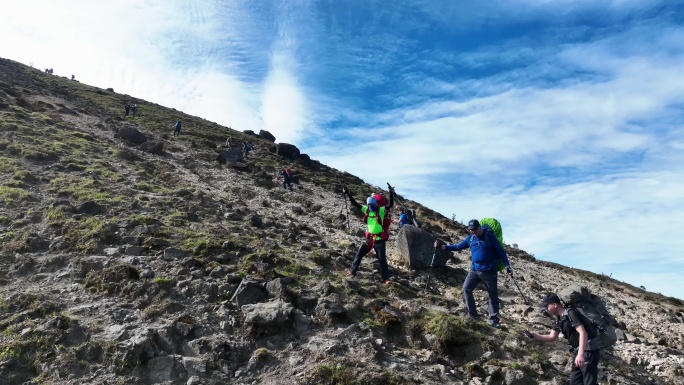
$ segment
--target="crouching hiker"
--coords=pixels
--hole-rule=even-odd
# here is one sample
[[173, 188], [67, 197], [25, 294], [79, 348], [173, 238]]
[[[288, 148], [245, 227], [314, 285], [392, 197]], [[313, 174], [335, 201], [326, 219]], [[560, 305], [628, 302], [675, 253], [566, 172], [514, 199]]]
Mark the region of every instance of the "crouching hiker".
[[529, 338], [544, 342], [555, 342], [561, 332], [567, 340], [570, 346], [570, 350], [575, 356], [570, 374], [570, 385], [597, 385], [598, 366], [600, 355], [600, 347], [595, 347], [589, 342], [597, 336], [597, 332], [586, 317], [577, 310], [563, 306], [558, 295], [551, 293], [547, 293], [539, 305], [555, 318], [555, 324], [549, 334], [543, 335], [527, 330], [523, 332]]
[[[364, 215], [363, 220], [367, 225], [368, 229], [365, 234], [366, 240], [361, 245], [356, 255], [349, 271], [346, 275], [348, 277], [355, 277], [360, 267], [361, 262], [364, 256], [374, 249], [380, 264], [380, 272], [383, 283], [390, 284], [385, 242], [389, 238], [388, 229], [391, 222], [389, 211], [393, 205], [395, 192], [390, 188], [390, 197], [389, 202], [385, 205], [381, 205], [374, 196], [368, 197], [365, 206], [356, 202], [349, 191], [345, 187], [342, 192], [349, 197], [350, 204], [363, 212]], [[374, 195], [380, 197], [387, 202], [380, 194]]]
[[459, 251], [470, 247], [472, 264], [471, 262], [470, 270], [463, 285], [464, 298], [469, 316], [475, 319], [479, 318], [472, 290], [482, 281], [487, 289], [489, 299], [489, 322], [492, 327], [500, 327], [499, 312], [500, 304], [498, 294], [497, 277], [499, 260], [503, 262], [508, 274], [512, 275], [512, 269], [506, 254], [493, 231], [487, 226], [485, 231], [477, 219], [472, 219], [468, 224], [469, 236], [458, 244], [445, 245], [439, 240], [435, 241], [434, 247], [450, 251]]

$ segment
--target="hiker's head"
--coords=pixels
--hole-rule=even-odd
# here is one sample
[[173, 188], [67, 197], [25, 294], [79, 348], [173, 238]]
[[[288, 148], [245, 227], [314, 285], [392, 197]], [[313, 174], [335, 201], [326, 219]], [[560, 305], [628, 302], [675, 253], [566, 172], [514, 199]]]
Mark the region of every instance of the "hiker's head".
[[555, 293], [548, 292], [544, 297], [543, 300], [539, 303], [539, 307], [545, 310], [552, 315], [561, 315], [563, 310], [560, 299]]
[[368, 197], [366, 203], [370, 211], [373, 212], [377, 211], [378, 207], [378, 204], [375, 198], [371, 196], [372, 197]]
[[473, 234], [479, 236], [482, 234], [482, 230], [479, 222], [477, 219], [473, 219], [468, 222], [468, 226], [467, 227], [469, 231]]
[[405, 209], [403, 208], [399, 208], [399, 210], [398, 210], [400, 214], [404, 214], [405, 213]]

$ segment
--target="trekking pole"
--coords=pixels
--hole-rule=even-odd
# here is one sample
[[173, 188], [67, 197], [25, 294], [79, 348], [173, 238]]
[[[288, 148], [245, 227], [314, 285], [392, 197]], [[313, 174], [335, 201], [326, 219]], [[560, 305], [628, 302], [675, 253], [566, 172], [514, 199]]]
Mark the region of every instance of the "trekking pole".
[[[395, 197], [401, 206], [406, 210], [408, 210], [407, 209], [403, 203], [397, 196], [395, 193]], [[394, 189], [393, 185], [392, 187], [387, 181], [387, 184], [389, 191], [393, 191]]]
[[345, 193], [343, 191], [342, 196], [344, 201], [345, 207], [345, 216], [347, 224], [347, 229], [351, 228], [350, 227], [349, 224], [348, 211], [347, 198]]
[[531, 306], [530, 303], [529, 299], [525, 296], [518, 284], [516, 280], [514, 279], [512, 275], [509, 275], [510, 279], [516, 287], [527, 304]]
[[425, 288], [425, 290], [427, 290], [429, 285], [431, 274], [432, 268], [434, 264], [435, 256], [438, 249], [438, 247], [435, 247], [432, 258], [430, 266], [427, 280]]

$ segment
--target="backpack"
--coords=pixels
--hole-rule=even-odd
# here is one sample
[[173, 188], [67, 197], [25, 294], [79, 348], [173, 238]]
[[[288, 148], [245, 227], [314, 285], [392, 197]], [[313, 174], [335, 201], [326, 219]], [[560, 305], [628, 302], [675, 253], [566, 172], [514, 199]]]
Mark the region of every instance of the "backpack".
[[245, 145], [246, 150], [251, 151], [252, 149], [252, 144], [250, 142], [246, 142]]
[[181, 129], [181, 122], [179, 121], [177, 121], [174, 127], [176, 129]]
[[407, 209], [406, 208], [405, 213], [407, 217], [407, 224], [411, 224], [419, 228], [422, 226], [416, 215], [416, 211], [412, 209]]
[[290, 169], [288, 168], [285, 169], [285, 175], [286, 173], [287, 177], [291, 178], [292, 177], [292, 173]]
[[[391, 216], [388, 210], [386, 208], [384, 217], [381, 220], [378, 214], [373, 216], [382, 227], [384, 229], [380, 235], [381, 239], [385, 240], [389, 239], [389, 229], [392, 223]], [[383, 193], [378, 193], [371, 196], [376, 200], [378, 205], [378, 209], [376, 213], [379, 213], [381, 207], [385, 207], [389, 203], [385, 197]], [[369, 216], [369, 212], [367, 212], [362, 219], [364, 223], [368, 223]]]
[[[487, 233], [492, 232], [495, 236], [501, 246], [505, 251], [505, 247], [503, 241], [502, 228], [500, 223], [497, 219], [493, 218], [484, 218], [480, 220], [480, 224], [485, 232], [485, 241], [487, 241]], [[505, 268], [504, 260], [498, 259], [498, 263], [497, 268], [498, 271], [503, 271]]]
[[576, 284], [572, 284], [560, 291], [558, 295], [564, 306], [578, 311], [592, 324], [583, 326], [593, 328], [596, 332], [597, 336], [589, 340], [588, 349], [593, 350], [601, 348], [611, 348], [617, 340], [617, 336], [614, 326], [615, 320], [609, 312], [605, 302], [602, 298], [592, 293], [585, 287]]

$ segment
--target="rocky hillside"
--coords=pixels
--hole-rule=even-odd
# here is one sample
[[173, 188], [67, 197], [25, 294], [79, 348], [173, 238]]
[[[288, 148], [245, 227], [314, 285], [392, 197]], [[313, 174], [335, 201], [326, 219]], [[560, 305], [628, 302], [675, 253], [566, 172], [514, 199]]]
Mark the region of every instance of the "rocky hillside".
[[[353, 176], [313, 161], [290, 144], [276, 144], [271, 135], [240, 132], [149, 102], [44, 73], [5, 59], [0, 64], [0, 384], [565, 384], [571, 361], [564, 341], [545, 345], [528, 340], [520, 333], [525, 327], [546, 332], [551, 322], [529, 304], [538, 302], [543, 293], [577, 281], [606, 298], [620, 323], [620, 342], [601, 360], [601, 384], [684, 384], [684, 302], [651, 293], [600, 275], [534, 259], [523, 251], [508, 247], [522, 294], [511, 282], [500, 282], [503, 328], [465, 319], [461, 288], [469, 263], [469, 253], [455, 254], [443, 267], [435, 269], [426, 290], [427, 270], [410, 270], [395, 240], [406, 236], [394, 229], [388, 250], [393, 284], [382, 285], [371, 255], [364, 260], [361, 276], [352, 281], [343, 277], [359, 244], [363, 227], [358, 213], [349, 212], [349, 229], [339, 186], [347, 185], [359, 199], [378, 189]], [[428, 231], [440, 238], [455, 241], [465, 237], [464, 227], [412, 201], [401, 200], [417, 210]], [[230, 133], [234, 140], [251, 140], [255, 149], [245, 162], [217, 163], [218, 147]], [[291, 192], [273, 183], [274, 175], [285, 166], [292, 168], [300, 181]], [[478, 289], [475, 295], [482, 314], [486, 314], [486, 292]], [[136, 116], [124, 116], [123, 105], [134, 101], [138, 107]], [[172, 125], [179, 118], [183, 123], [182, 135], [174, 138]]]

